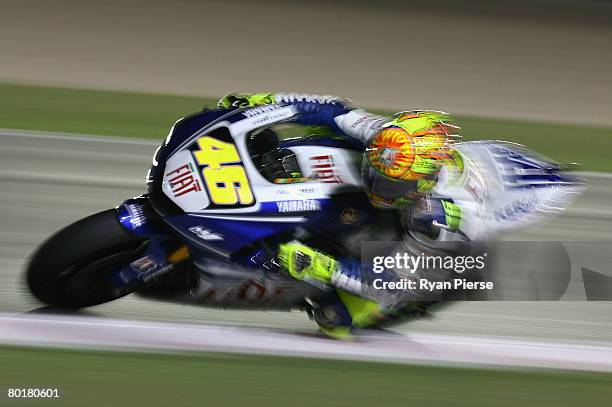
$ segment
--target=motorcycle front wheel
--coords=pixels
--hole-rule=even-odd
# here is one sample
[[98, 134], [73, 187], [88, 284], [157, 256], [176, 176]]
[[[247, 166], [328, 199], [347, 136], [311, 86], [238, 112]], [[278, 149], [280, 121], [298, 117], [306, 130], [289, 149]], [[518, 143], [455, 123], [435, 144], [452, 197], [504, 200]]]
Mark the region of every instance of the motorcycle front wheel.
[[133, 289], [125, 287], [117, 287], [111, 283], [111, 275], [120, 268], [137, 259], [144, 251], [147, 240], [130, 234], [119, 222], [115, 208], [89, 216], [74, 223], [59, 231], [40, 246], [33, 255], [26, 271], [26, 282], [31, 293], [45, 304], [55, 307], [75, 309], [97, 305], [117, 299], [131, 293]]

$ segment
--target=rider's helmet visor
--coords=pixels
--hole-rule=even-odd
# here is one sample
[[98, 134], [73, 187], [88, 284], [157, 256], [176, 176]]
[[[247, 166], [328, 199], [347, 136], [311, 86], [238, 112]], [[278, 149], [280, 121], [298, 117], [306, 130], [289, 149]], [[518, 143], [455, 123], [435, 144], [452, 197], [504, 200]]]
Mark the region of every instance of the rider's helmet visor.
[[378, 206], [385, 207], [399, 208], [403, 202], [407, 200], [410, 194], [416, 192], [417, 188], [417, 180], [413, 181], [401, 180], [388, 177], [382, 174], [368, 163], [367, 160], [364, 160], [362, 171], [362, 177], [364, 184], [364, 188], [373, 203]]

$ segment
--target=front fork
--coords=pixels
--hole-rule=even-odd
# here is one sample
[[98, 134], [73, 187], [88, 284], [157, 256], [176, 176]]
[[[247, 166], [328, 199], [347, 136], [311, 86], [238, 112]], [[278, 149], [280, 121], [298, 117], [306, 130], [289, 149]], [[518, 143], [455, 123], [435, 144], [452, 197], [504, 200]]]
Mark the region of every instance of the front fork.
[[127, 288], [134, 290], [144, 286], [153, 281], [173, 271], [179, 263], [189, 259], [190, 255], [187, 246], [181, 244], [174, 238], [166, 232], [159, 217], [151, 207], [147, 195], [142, 195], [125, 201], [117, 207], [118, 222], [127, 230], [134, 235], [148, 239], [144, 252], [135, 260], [115, 272], [111, 277], [111, 283], [118, 288]]

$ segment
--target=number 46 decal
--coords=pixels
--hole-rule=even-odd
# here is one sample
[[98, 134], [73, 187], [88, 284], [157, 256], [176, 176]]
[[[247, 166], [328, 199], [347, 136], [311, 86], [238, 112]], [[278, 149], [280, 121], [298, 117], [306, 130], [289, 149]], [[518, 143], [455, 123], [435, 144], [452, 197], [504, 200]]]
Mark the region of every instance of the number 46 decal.
[[211, 201], [217, 205], [249, 205], [253, 203], [254, 197], [245, 171], [236, 148], [233, 143], [224, 142], [213, 137], [205, 136], [198, 139], [197, 142], [199, 149], [193, 152], [198, 165], [206, 167], [202, 171], [203, 177], [210, 195]]

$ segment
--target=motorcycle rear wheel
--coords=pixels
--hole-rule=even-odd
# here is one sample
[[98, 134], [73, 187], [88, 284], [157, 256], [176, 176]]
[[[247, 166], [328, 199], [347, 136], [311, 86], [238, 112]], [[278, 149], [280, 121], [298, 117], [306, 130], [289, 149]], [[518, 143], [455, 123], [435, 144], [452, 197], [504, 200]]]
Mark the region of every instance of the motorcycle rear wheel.
[[26, 271], [26, 282], [31, 293], [39, 300], [46, 304], [54, 307], [75, 309], [97, 305], [117, 299], [131, 293], [134, 289], [123, 287], [115, 287], [110, 280], [111, 273], [137, 259], [144, 250], [147, 240], [130, 234], [118, 221], [116, 210], [110, 209], [80, 220], [59, 231], [40, 246], [33, 255]]

